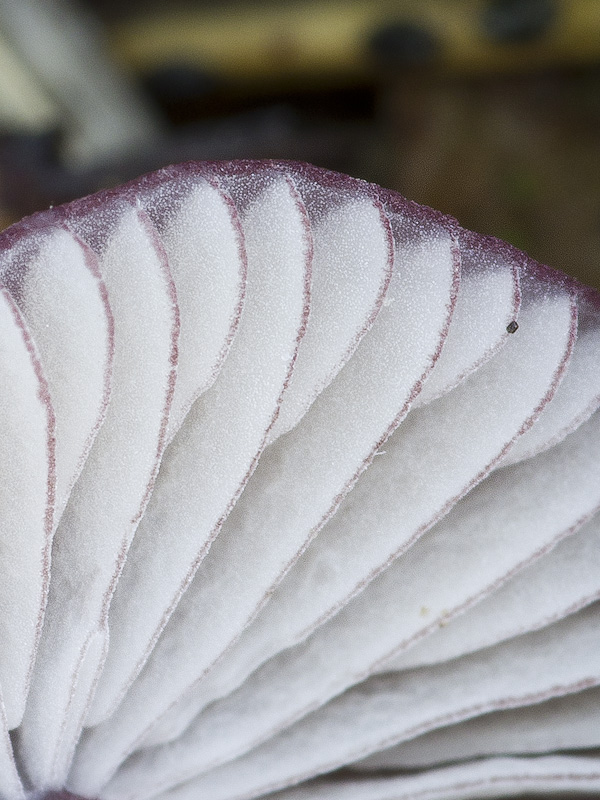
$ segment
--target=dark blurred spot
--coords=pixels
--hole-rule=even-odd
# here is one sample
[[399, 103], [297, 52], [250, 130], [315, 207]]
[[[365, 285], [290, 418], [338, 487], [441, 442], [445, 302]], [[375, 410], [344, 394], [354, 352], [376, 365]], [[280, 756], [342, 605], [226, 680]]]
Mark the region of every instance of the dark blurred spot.
[[491, 0], [484, 10], [482, 20], [483, 27], [486, 35], [492, 40], [499, 43], [520, 43], [534, 41], [543, 37], [556, 18], [556, 0]]
[[397, 69], [405, 67], [426, 66], [435, 60], [439, 52], [439, 43], [434, 34], [423, 27], [412, 23], [399, 22], [385, 25], [376, 31], [370, 39], [369, 48], [371, 53], [377, 61], [379, 65], [389, 69]]
[[507, 333], [511, 334], [515, 333], [518, 329], [518, 327], [519, 327], [517, 322], [513, 320], [508, 324], [506, 329]]
[[[260, 114], [274, 108], [285, 108], [296, 114], [304, 115], [318, 122], [327, 120], [350, 123], [357, 121], [371, 121], [375, 114], [376, 90], [373, 84], [367, 81], [341, 86], [322, 85], [309, 82], [301, 86], [282, 84], [270, 87], [268, 91], [255, 84], [238, 85], [220, 77], [199, 71], [194, 76], [194, 68], [183, 70], [155, 71], [143, 77], [144, 86], [162, 112], [167, 122], [175, 129], [212, 120], [229, 118], [233, 115]], [[177, 84], [177, 90], [172, 92], [169, 86], [170, 80]]]
[[160, 104], [194, 101], [204, 97], [218, 89], [219, 80], [208, 72], [191, 65], [181, 64], [165, 64], [157, 68], [152, 72], [146, 75], [144, 82], [147, 90]]

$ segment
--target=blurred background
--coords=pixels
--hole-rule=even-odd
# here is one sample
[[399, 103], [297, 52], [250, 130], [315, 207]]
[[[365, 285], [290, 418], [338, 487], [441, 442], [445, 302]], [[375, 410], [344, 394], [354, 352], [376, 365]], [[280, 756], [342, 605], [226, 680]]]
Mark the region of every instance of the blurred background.
[[395, 188], [407, 196], [456, 216], [464, 226], [509, 240], [546, 263], [600, 287], [600, 0], [269, 0], [0, 0], [0, 225], [5, 226], [24, 215], [118, 183], [167, 164], [190, 159], [279, 158], [305, 160]]

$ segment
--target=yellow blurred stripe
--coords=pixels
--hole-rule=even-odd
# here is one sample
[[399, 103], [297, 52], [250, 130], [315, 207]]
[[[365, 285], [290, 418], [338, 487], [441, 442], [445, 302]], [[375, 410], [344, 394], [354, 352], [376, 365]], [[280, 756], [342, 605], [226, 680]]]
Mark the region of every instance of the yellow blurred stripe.
[[557, 3], [556, 21], [538, 41], [519, 43], [493, 43], [485, 32], [481, 19], [487, 4], [484, 0], [349, 0], [333, 2], [306, 2], [236, 7], [229, 4], [225, 9], [171, 11], [122, 23], [112, 30], [112, 44], [118, 58], [134, 71], [147, 72], [165, 65], [189, 65], [232, 82], [247, 83], [327, 78], [346, 79], [371, 75], [375, 66], [368, 48], [372, 35], [383, 26], [394, 23], [408, 23], [424, 28], [439, 41], [439, 65], [452, 71], [470, 73], [523, 70], [550, 65], [583, 64], [600, 60], [600, 0], [563, 0]]

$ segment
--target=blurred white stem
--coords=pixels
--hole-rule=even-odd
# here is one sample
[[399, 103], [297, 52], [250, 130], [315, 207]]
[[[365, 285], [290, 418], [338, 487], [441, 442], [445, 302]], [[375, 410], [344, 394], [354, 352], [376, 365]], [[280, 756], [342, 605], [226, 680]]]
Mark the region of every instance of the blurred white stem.
[[110, 61], [105, 50], [99, 25], [72, 0], [0, 0], [0, 28], [27, 64], [41, 85], [56, 101], [68, 118], [67, 137], [63, 154], [66, 160], [77, 166], [89, 165], [104, 158], [117, 156], [148, 142], [158, 135], [159, 125], [129, 82]]

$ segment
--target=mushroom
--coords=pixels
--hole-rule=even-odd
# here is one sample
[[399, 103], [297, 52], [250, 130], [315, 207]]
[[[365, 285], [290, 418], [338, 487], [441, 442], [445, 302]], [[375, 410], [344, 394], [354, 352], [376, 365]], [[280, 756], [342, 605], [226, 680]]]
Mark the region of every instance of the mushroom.
[[297, 162], [186, 163], [25, 219], [0, 235], [0, 351], [1, 689], [0, 798], [14, 800], [61, 792], [102, 800], [318, 800], [385, 800], [501, 796], [524, 792], [600, 791], [600, 603], [600, 295], [497, 240], [466, 231], [454, 220], [371, 184]]

